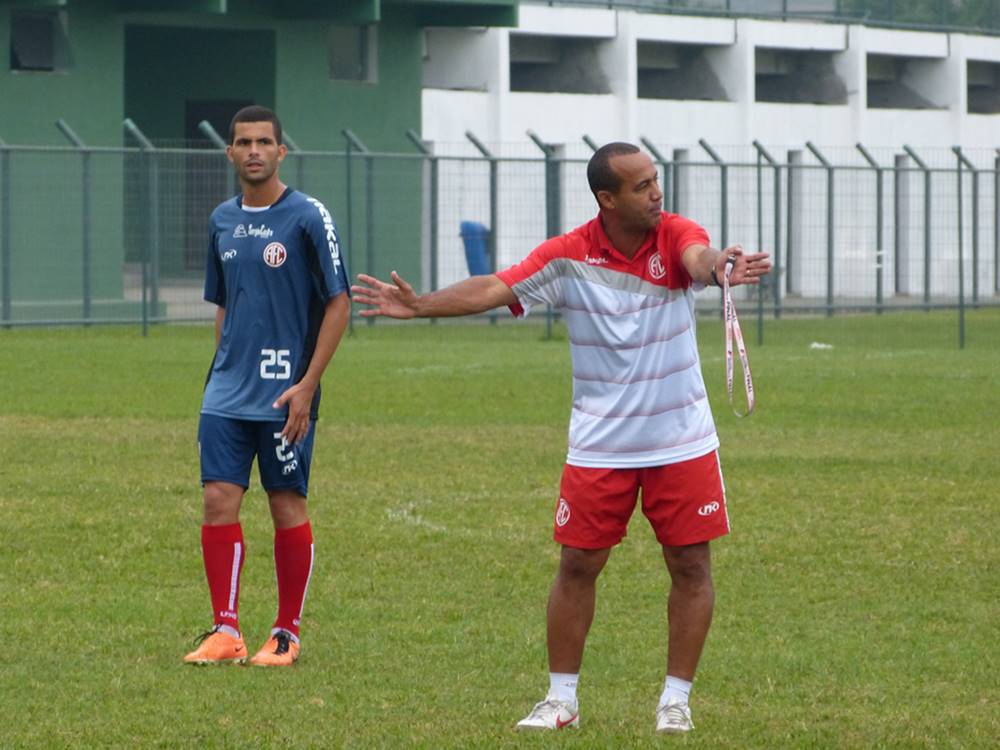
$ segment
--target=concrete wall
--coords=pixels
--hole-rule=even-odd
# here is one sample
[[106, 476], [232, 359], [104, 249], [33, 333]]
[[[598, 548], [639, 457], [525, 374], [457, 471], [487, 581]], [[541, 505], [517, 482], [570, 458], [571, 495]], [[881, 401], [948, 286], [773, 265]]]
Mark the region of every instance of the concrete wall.
[[[859, 141], [874, 146], [948, 147], [960, 143], [967, 148], [990, 148], [998, 141], [989, 117], [967, 113], [966, 68], [968, 60], [1000, 62], [1000, 39], [959, 34], [889, 30], [824, 23], [762, 21], [645, 14], [632, 11], [526, 5], [522, 7], [517, 29], [450, 30], [447, 36], [429, 36], [429, 60], [425, 62], [423, 132], [427, 139], [444, 142], [461, 141], [465, 129], [477, 125], [477, 135], [493, 142], [521, 141], [529, 127], [550, 142], [577, 142], [585, 132], [597, 140], [649, 138], [662, 144], [693, 144], [701, 137], [718, 144], [745, 144], [753, 140], [785, 146], [810, 140], [828, 146], [851, 145]], [[510, 49], [505, 40], [512, 34], [535, 34], [601, 40], [599, 64], [612, 89], [608, 94], [564, 94], [527, 95], [509, 88]], [[726, 93], [726, 101], [637, 98], [636, 48], [639, 41], [700, 45], [707, 65]], [[817, 54], [828, 59], [835, 85], [843, 87], [847, 101], [828, 105], [758, 102], [755, 90], [755, 62], [758, 49]], [[932, 103], [930, 108], [897, 110], [867, 108], [867, 60], [869, 55], [889, 55], [909, 62], [901, 83]], [[449, 78], [437, 72], [449, 55], [461, 51], [462, 75]], [[483, 91], [486, 95], [469, 101], [454, 89]], [[818, 92], [825, 81], [813, 81]]]
[[[656, 15], [636, 11], [523, 4], [518, 28], [452, 31], [449, 38], [429, 38], [423, 97], [423, 134], [443, 154], [469, 153], [464, 134], [468, 129], [497, 151], [541, 159], [526, 133], [529, 129], [549, 144], [565, 144], [563, 215], [564, 231], [596, 212], [581, 170], [591, 151], [582, 143], [585, 134], [598, 143], [647, 138], [668, 156], [682, 152], [693, 164], [682, 171], [682, 209], [707, 226], [714, 239], [768, 247], [774, 230], [771, 171], [764, 171], [765, 206], [762, 231], [756, 224], [756, 139], [783, 162], [789, 150], [799, 151], [802, 166], [793, 189], [797, 216], [780, 215], [781, 252], [789, 254], [791, 272], [779, 282], [791, 294], [822, 298], [828, 289], [827, 260], [833, 253], [833, 287], [838, 298], [870, 297], [878, 274], [885, 275], [887, 295], [925, 294], [923, 267], [925, 234], [932, 247], [930, 290], [937, 299], [957, 292], [956, 185], [954, 174], [935, 173], [932, 226], [924, 228], [922, 176], [915, 172], [904, 175], [899, 184], [902, 205], [898, 240], [892, 235], [893, 180], [886, 176], [882, 247], [876, 247], [874, 171], [841, 169], [836, 175], [833, 246], [828, 248], [826, 171], [803, 144], [811, 141], [835, 165], [865, 167], [854, 144], [864, 143], [884, 167], [892, 166], [904, 143], [912, 147], [937, 169], [955, 169], [951, 146], [960, 145], [981, 168], [993, 169], [993, 149], [1000, 143], [1000, 115], [968, 113], [968, 61], [1000, 63], [1000, 39], [963, 34], [876, 29], [856, 25]], [[610, 84], [610, 93], [592, 94], [510, 91], [510, 35], [537, 34], [591, 40], [601, 45], [597, 64]], [[527, 207], [544, 201], [538, 168], [510, 166], [504, 187], [497, 241], [500, 266], [517, 260], [545, 237], [544, 215]], [[638, 97], [638, 43], [693, 45], [683, 64], [706, 66], [702, 73], [717, 83], [711, 100]], [[993, 209], [992, 178], [981, 178], [980, 267], [966, 272], [966, 286], [974, 273], [993, 279]], [[762, 56], [774, 72], [794, 75], [785, 91], [796, 102], [760, 101]], [[464, 63], [462, 79], [477, 82], [474, 90], [461, 91], [458, 78], [442, 87], [433, 66], [460, 46]], [[729, 161], [745, 165], [729, 169], [729, 217], [722, 225], [720, 172], [698, 143], [703, 138]], [[870, 56], [883, 65], [881, 85], [890, 89], [889, 106], [868, 107]], [[469, 206], [463, 216], [442, 215], [442, 226], [461, 219], [485, 220], [484, 208]], [[969, 181], [967, 176], [964, 257], [970, 253]], [[781, 211], [787, 212], [787, 170], [780, 189]], [[461, 245], [454, 239], [440, 255], [456, 257]], [[502, 217], [516, 216], [517, 237]]]

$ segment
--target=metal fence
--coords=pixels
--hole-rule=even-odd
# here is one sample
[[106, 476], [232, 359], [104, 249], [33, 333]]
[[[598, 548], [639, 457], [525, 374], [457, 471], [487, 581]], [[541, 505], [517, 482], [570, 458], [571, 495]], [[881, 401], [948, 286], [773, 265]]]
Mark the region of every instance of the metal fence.
[[[857, 311], [956, 310], [961, 344], [966, 309], [1000, 305], [1000, 155], [985, 151], [844, 148], [823, 150], [810, 143], [783, 149], [759, 144], [722, 148], [706, 143], [672, 149], [643, 141], [659, 165], [667, 209], [691, 217], [707, 228], [716, 247], [737, 243], [772, 252], [775, 268], [765, 286], [739, 288], [738, 302], [752, 301], [760, 317], [837, 316]], [[212, 319], [213, 309], [201, 299], [209, 212], [238, 188], [230, 166], [220, 148], [153, 144], [134, 133], [139, 145], [125, 148], [51, 147], [0, 146], [0, 327], [53, 324], [139, 323], [143, 325]], [[423, 144], [412, 132], [410, 153], [373, 153], [347, 131], [342, 152], [290, 151], [282, 168], [283, 180], [325, 202], [337, 220], [349, 270], [385, 277], [394, 269], [426, 291], [516, 263], [542, 240], [590, 220], [596, 211], [584, 174], [593, 143], [547, 145], [535, 136], [521, 144], [485, 145], [472, 135], [462, 144]], [[717, 295], [701, 295], [700, 310], [718, 312]]]

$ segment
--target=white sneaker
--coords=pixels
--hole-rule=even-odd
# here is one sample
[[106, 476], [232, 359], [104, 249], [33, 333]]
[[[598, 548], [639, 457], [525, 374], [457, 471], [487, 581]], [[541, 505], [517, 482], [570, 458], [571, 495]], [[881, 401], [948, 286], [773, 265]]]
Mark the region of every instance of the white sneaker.
[[690, 709], [687, 703], [673, 700], [666, 704], [658, 706], [656, 713], [656, 732], [673, 733], [685, 733], [694, 729]]
[[545, 700], [536, 704], [529, 715], [517, 723], [516, 729], [561, 729], [567, 727], [575, 728], [579, 726], [578, 704], [561, 701], [551, 696], [546, 696]]

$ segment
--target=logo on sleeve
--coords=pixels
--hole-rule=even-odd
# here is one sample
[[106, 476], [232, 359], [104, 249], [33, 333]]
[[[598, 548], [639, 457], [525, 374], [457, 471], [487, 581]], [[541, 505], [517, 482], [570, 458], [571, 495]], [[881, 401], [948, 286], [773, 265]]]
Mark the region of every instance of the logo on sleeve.
[[339, 243], [331, 214], [322, 203], [314, 198], [309, 197], [307, 201], [316, 207], [323, 222], [325, 235], [328, 245], [328, 250], [333, 268], [334, 272], [337, 273], [341, 264], [341, 257]]
[[654, 251], [649, 260], [648, 266], [648, 270], [651, 277], [656, 280], [662, 279], [665, 275], [666, 271], [659, 253]]
[[571, 514], [571, 510], [569, 505], [565, 499], [560, 498], [556, 512], [555, 521], [557, 526], [562, 527], [566, 525], [570, 519]]
[[272, 242], [267, 245], [263, 252], [263, 259], [266, 264], [273, 268], [278, 268], [284, 263], [287, 257], [287, 253], [285, 248], [280, 242]]

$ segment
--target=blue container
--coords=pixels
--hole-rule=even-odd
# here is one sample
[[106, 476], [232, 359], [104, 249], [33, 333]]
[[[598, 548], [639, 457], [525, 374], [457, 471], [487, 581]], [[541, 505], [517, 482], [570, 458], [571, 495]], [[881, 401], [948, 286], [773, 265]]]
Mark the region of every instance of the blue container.
[[489, 230], [482, 223], [470, 221], [461, 221], [460, 226], [460, 234], [463, 240], [467, 264], [470, 276], [485, 275], [492, 273], [488, 249]]

